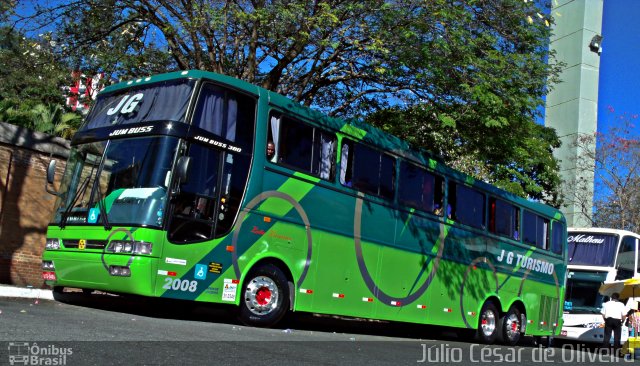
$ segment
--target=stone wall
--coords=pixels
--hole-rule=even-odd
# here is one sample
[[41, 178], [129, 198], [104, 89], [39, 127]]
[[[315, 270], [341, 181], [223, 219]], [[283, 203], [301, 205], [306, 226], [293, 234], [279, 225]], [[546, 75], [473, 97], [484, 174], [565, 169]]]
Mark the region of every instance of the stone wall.
[[[45, 191], [46, 171], [49, 161], [53, 158], [57, 159], [56, 178], [60, 179], [65, 166], [64, 161], [68, 155], [69, 142], [63, 139], [0, 122], [0, 283], [24, 286], [42, 287], [44, 283], [41, 277], [41, 257], [45, 242], [47, 225], [51, 217], [56, 197]], [[57, 181], [55, 187], [59, 187]]]

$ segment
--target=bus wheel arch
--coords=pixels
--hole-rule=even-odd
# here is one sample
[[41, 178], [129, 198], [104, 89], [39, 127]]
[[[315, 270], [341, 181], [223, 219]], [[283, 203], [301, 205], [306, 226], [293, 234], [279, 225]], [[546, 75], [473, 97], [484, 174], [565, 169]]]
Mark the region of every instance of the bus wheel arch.
[[523, 303], [519, 300], [513, 302], [507, 311], [500, 317], [498, 338], [500, 342], [509, 346], [513, 346], [517, 344], [525, 333], [527, 320], [526, 319], [526, 310]]
[[247, 273], [243, 281], [240, 291], [239, 317], [240, 321], [247, 325], [263, 327], [270, 327], [278, 323], [292, 307], [293, 301], [293, 283], [291, 273], [283, 262], [274, 258], [270, 258], [261, 260], [255, 263]]

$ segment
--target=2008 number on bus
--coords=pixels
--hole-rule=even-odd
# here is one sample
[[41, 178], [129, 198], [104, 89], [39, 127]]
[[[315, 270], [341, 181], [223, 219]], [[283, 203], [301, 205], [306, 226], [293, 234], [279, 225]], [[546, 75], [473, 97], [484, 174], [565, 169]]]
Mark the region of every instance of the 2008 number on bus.
[[197, 288], [197, 281], [193, 280], [191, 281], [187, 280], [183, 280], [176, 278], [171, 278], [167, 277], [169, 278], [165, 278], [165, 284], [163, 285], [163, 289], [170, 290], [181, 291], [196, 292]]

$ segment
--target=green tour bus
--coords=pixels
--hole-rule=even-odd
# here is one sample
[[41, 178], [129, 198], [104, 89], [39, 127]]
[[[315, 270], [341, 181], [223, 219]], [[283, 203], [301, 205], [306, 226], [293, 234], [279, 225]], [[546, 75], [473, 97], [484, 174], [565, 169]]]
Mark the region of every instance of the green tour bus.
[[411, 149], [407, 143], [361, 122], [332, 119], [282, 96], [234, 78], [203, 71], [181, 71], [116, 84], [103, 89], [75, 137], [61, 180], [55, 180], [56, 162], [51, 160], [47, 173], [47, 191], [57, 196], [43, 254], [42, 277], [58, 293], [68, 288], [237, 305], [240, 321], [253, 326], [272, 326], [290, 311], [439, 325], [475, 330], [480, 342], [515, 344], [523, 335], [554, 336], [560, 331], [566, 267], [566, 223], [560, 210], [523, 199], [451, 169], [430, 155]]

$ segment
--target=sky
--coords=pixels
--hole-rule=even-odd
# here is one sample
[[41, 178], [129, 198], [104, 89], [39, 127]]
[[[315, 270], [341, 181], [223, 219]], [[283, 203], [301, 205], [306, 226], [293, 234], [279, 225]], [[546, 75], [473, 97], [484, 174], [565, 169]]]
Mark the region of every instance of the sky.
[[638, 26], [640, 17], [640, 0], [604, 0], [602, 31], [603, 36], [600, 69], [598, 105], [598, 132], [606, 133], [610, 125], [615, 122], [615, 117], [626, 113], [631, 115], [640, 113], [640, 34]]

